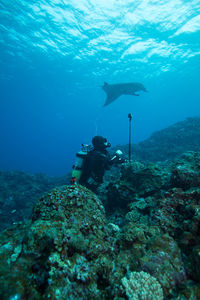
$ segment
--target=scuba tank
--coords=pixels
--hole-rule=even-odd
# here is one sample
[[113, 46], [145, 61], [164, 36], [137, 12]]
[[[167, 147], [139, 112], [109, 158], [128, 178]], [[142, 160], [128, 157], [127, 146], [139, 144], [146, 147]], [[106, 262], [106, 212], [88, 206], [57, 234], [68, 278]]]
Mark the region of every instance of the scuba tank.
[[82, 173], [82, 172], [84, 161], [88, 153], [91, 149], [91, 145], [82, 144], [82, 146], [81, 151], [77, 152], [76, 154], [76, 158], [75, 163], [72, 168], [72, 173], [71, 184], [74, 185], [79, 183]]

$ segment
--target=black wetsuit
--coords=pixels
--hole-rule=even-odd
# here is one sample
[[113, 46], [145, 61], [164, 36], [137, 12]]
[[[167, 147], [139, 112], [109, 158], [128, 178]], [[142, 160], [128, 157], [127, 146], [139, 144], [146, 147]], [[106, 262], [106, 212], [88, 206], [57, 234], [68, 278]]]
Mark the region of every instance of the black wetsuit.
[[104, 149], [100, 150], [94, 149], [89, 152], [88, 152], [87, 156], [84, 161], [82, 175], [80, 180], [80, 184], [84, 185], [89, 188], [93, 190], [98, 187], [98, 185], [102, 183], [103, 182], [103, 178], [105, 171], [109, 169], [112, 164], [110, 156], [107, 150]]

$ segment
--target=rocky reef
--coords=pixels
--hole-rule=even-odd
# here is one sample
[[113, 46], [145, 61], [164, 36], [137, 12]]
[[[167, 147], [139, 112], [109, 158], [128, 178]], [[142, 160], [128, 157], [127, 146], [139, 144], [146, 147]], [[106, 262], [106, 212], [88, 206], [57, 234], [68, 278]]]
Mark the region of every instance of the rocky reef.
[[7, 299], [130, 299], [136, 300], [187, 299], [200, 300], [200, 186], [200, 152], [191, 151], [184, 154], [173, 162], [147, 164], [135, 161], [130, 163], [125, 163], [121, 166], [107, 172], [104, 182], [99, 188], [97, 195], [82, 186], [66, 186], [56, 187], [44, 195], [36, 202], [30, 220], [25, 223], [17, 224], [11, 228], [3, 231], [0, 236], [0, 299]]

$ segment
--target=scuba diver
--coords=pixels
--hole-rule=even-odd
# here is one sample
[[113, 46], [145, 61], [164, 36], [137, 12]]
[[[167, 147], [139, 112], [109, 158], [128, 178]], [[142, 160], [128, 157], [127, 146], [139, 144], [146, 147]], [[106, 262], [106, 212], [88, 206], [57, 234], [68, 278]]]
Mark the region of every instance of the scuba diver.
[[[106, 148], [111, 147], [111, 144], [107, 142], [107, 139], [101, 136], [95, 136], [92, 140], [93, 148], [88, 150], [82, 149], [82, 151], [77, 153], [77, 157], [79, 161], [82, 159], [81, 163], [78, 167], [75, 163], [74, 171], [73, 169], [72, 174], [72, 183], [76, 181], [81, 184], [85, 186], [95, 192], [99, 185], [103, 182], [103, 178], [105, 171], [109, 169], [114, 164], [119, 164], [125, 161], [120, 157], [122, 153], [119, 149], [112, 158]], [[86, 154], [84, 157], [84, 152]], [[78, 174], [78, 176], [75, 175]]]

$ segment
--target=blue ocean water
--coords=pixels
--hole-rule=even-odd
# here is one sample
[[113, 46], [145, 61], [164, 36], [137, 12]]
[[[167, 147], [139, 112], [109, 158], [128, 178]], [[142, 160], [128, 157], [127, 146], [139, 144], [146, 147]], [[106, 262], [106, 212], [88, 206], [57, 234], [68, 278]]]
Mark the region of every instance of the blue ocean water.
[[[154, 132], [186, 118], [195, 116], [200, 114], [200, 8], [200, 0], [108, 0], [40, 0], [36, 1], [20, 0], [0, 0], [0, 170], [20, 170], [46, 173], [50, 175], [62, 175], [70, 171], [77, 151], [82, 143], [89, 143], [94, 135], [103, 135], [114, 145], [128, 143], [128, 113], [133, 113], [133, 141], [138, 142], [147, 138]], [[140, 97], [122, 96], [107, 107], [103, 107], [106, 95], [101, 87], [105, 81], [111, 83], [140, 82], [147, 88], [148, 93], [140, 92]]]

